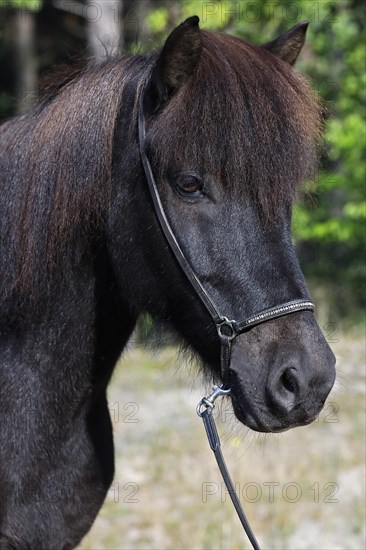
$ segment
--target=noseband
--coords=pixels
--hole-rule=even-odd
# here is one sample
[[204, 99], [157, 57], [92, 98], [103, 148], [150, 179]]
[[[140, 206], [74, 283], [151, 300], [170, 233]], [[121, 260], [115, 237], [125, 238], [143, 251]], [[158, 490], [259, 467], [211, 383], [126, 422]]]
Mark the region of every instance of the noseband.
[[205, 289], [186, 258], [173, 232], [162, 205], [150, 162], [146, 154], [145, 135], [145, 121], [142, 104], [139, 109], [138, 122], [138, 131], [140, 155], [157, 218], [169, 246], [182, 270], [212, 318], [215, 325], [220, 343], [220, 369], [223, 386], [215, 387], [211, 395], [202, 399], [197, 407], [197, 413], [203, 420], [210, 446], [213, 451], [230, 496], [243, 527], [254, 549], [259, 550], [258, 544], [242, 508], [233, 483], [225, 463], [221, 450], [220, 441], [212, 414], [215, 399], [220, 395], [230, 395], [230, 387], [224, 388], [229, 380], [230, 363], [232, 342], [236, 337], [252, 327], [273, 319], [304, 310], [314, 311], [314, 305], [311, 301], [304, 299], [297, 299], [260, 311], [241, 321], [231, 320], [222, 314], [217, 306]]

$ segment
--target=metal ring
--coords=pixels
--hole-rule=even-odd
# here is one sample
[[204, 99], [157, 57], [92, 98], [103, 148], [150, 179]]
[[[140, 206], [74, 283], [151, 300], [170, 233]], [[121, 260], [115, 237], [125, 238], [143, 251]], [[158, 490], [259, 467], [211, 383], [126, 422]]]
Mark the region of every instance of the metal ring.
[[[225, 317], [224, 316], [222, 322], [218, 323], [217, 326], [217, 330], [220, 337], [221, 338], [227, 338], [231, 340], [235, 337], [236, 333], [234, 326], [235, 321], [231, 321]], [[226, 329], [228, 333], [223, 332], [223, 329]]]

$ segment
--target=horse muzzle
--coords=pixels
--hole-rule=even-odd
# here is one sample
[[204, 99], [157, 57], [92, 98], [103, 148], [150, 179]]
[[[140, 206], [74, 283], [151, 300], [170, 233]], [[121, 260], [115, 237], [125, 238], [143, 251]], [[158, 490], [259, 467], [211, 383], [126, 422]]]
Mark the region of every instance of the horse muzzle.
[[[235, 414], [241, 422], [255, 431], [266, 432], [280, 432], [298, 426], [309, 424], [317, 418], [334, 384], [335, 378], [335, 358], [327, 343], [324, 341], [317, 344], [316, 349], [307, 350], [303, 344], [282, 347], [280, 342], [276, 347], [276, 352], [271, 345], [268, 350], [264, 349], [260, 354], [244, 358], [240, 348], [233, 347], [232, 359], [230, 369], [230, 381], [232, 401]], [[244, 366], [251, 359], [250, 367]]]

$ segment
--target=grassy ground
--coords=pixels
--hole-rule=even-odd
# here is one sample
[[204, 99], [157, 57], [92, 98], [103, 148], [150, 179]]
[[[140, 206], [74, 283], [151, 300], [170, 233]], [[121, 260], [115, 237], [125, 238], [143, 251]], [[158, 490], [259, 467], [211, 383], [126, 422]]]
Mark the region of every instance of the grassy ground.
[[[118, 367], [109, 395], [114, 427], [117, 463], [115, 479], [102, 510], [92, 529], [80, 546], [80, 550], [127, 549], [131, 550], [156, 549], [192, 550], [215, 549], [245, 549], [249, 547], [222, 483], [212, 454], [206, 441], [203, 427], [195, 412], [195, 405], [206, 389], [181, 360], [179, 369], [175, 350], [167, 349], [156, 355], [135, 348], [126, 354]], [[217, 420], [228, 465], [253, 528], [263, 549], [337, 549], [360, 550], [365, 548], [365, 341], [363, 335], [342, 337], [331, 345], [338, 362], [338, 380], [318, 421], [309, 426], [278, 435], [260, 436], [240, 426], [234, 419], [228, 403], [217, 411]]]

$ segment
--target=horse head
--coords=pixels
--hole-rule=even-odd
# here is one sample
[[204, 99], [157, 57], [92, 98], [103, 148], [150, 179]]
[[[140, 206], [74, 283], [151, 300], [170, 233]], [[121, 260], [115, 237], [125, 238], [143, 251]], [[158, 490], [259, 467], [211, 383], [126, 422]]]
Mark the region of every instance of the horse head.
[[[146, 153], [151, 162], [151, 169], [168, 223], [188, 266], [216, 307], [226, 319], [247, 319], [263, 310], [296, 300], [307, 303], [309, 296], [291, 239], [291, 210], [298, 186], [314, 174], [322, 123], [321, 110], [316, 97], [304, 79], [292, 67], [304, 43], [307, 24], [298, 25], [276, 40], [261, 47], [255, 47], [237, 38], [200, 30], [197, 17], [191, 17], [173, 31], [162, 49], [150, 59], [149, 69], [135, 101], [135, 111], [142, 109], [146, 124]], [[135, 211], [144, 212], [144, 222], [137, 216], [130, 221], [139, 240], [135, 246], [134, 267], [142, 276], [127, 286], [138, 307], [168, 322], [200, 355], [208, 372], [217, 379], [224, 378], [231, 388], [235, 414], [240, 421], [256, 431], [274, 432], [309, 423], [317, 417], [335, 380], [334, 357], [311, 311], [299, 311], [267, 321], [242, 331], [232, 344], [231, 357], [227, 373], [220, 372], [220, 344], [214, 324], [199, 296], [176, 261], [157, 221], [142, 168], [139, 150], [135, 144], [133, 165], [140, 178], [129, 199]]]

